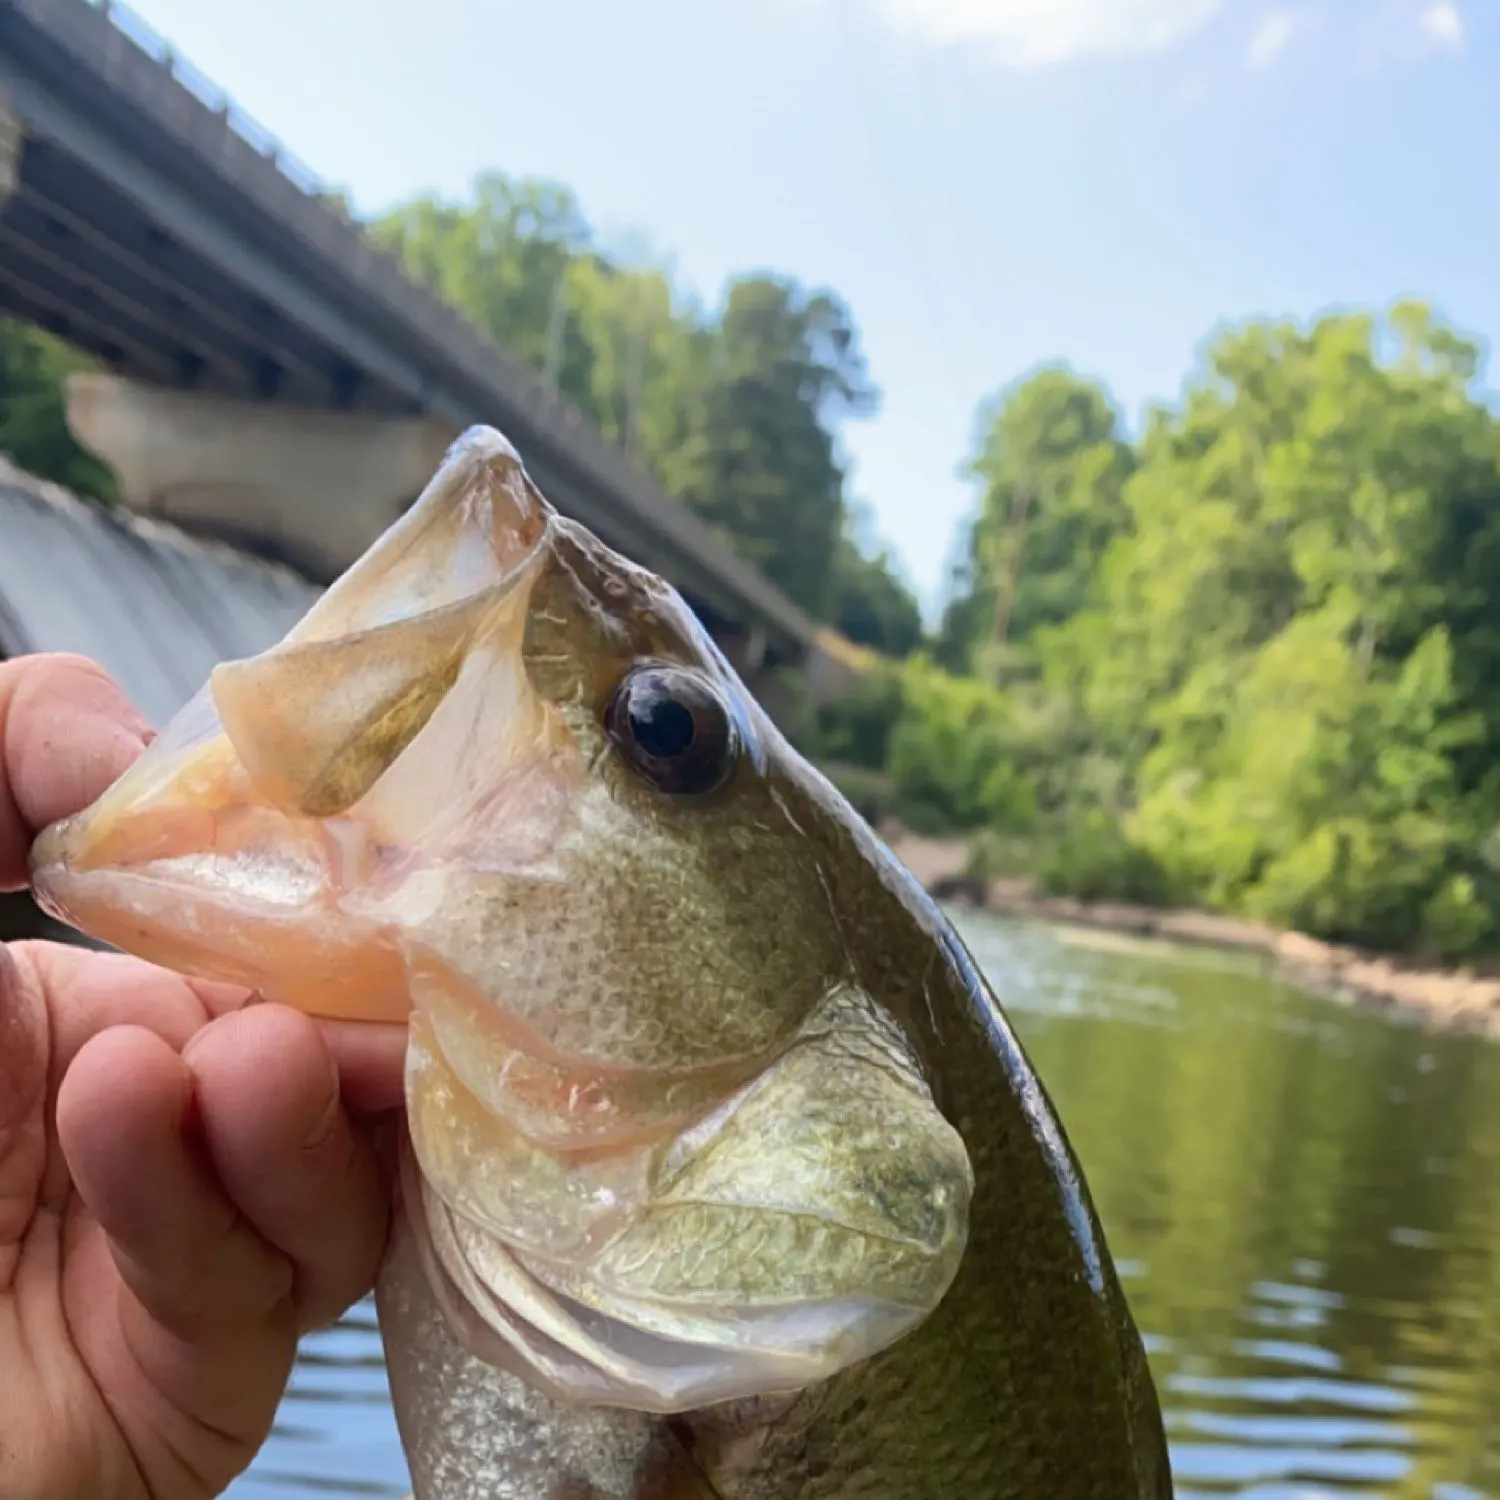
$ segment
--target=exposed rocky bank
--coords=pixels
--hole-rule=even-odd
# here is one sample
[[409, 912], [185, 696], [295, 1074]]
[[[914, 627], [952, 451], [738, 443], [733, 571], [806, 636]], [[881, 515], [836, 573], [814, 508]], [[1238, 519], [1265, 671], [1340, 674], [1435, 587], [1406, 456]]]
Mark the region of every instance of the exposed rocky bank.
[[1351, 1005], [1394, 1012], [1434, 1025], [1500, 1036], [1500, 978], [1467, 970], [1423, 968], [1393, 956], [1325, 942], [1304, 934], [1204, 912], [1080, 900], [1046, 895], [1024, 879], [979, 880], [968, 873], [968, 847], [962, 840], [922, 838], [894, 826], [880, 830], [888, 845], [921, 884], [937, 898], [1007, 915], [1257, 953], [1285, 979]]

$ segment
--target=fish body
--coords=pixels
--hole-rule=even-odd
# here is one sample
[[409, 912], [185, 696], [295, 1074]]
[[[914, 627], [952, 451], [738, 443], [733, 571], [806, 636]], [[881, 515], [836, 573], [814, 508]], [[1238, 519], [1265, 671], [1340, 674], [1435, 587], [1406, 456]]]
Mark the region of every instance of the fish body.
[[415, 507], [330, 589], [282, 643], [256, 658], [226, 664], [99, 803], [43, 834], [33, 853], [33, 889], [51, 912], [98, 937], [187, 973], [243, 983], [314, 1014], [408, 1024], [407, 1115], [397, 1225], [376, 1292], [394, 1399], [418, 1500], [1002, 1500], [1169, 1500], [1170, 1468], [1151, 1374], [1084, 1181], [1051, 1103], [985, 981], [941, 912], [832, 786], [790, 747], [672, 589], [551, 509], [500, 435], [480, 428], [462, 438]]

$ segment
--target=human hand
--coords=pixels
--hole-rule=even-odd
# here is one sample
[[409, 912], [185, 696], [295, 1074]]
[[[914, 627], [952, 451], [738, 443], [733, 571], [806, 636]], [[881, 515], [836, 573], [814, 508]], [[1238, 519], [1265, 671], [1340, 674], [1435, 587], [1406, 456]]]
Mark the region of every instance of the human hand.
[[[269, 1432], [302, 1332], [330, 1322], [370, 1287], [384, 1247], [391, 1190], [374, 1139], [383, 1114], [401, 1103], [403, 1030], [314, 1021], [230, 986], [189, 981], [132, 958], [38, 941], [0, 946], [0, 1497], [9, 1500], [197, 1500], [218, 1495], [251, 1461]], [[141, 752], [151, 733], [101, 669], [78, 657], [30, 656], [0, 665], [0, 891], [25, 886], [29, 845], [40, 828], [87, 805]]]

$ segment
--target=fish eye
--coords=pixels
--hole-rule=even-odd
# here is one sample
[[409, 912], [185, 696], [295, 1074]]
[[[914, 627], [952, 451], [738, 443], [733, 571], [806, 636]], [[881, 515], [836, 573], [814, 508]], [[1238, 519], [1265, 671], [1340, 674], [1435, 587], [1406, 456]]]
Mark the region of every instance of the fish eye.
[[637, 668], [625, 676], [612, 695], [605, 717], [605, 732], [634, 772], [663, 792], [682, 795], [704, 795], [725, 783], [739, 754], [739, 738], [725, 703], [706, 680], [694, 673], [665, 665]]

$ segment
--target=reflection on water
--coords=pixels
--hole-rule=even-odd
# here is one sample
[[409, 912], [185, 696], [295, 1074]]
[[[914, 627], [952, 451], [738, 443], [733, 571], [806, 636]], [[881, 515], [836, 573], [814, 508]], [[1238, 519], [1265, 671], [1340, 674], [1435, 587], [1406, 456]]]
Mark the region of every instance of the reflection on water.
[[[1373, 1015], [1354, 1014], [1265, 979], [1252, 960], [1072, 933], [960, 914], [960, 925], [1012, 1015], [1078, 1147], [1149, 1349], [1166, 1410], [1179, 1496], [1279, 1500], [1385, 1496], [1387, 1500], [1500, 1500], [1500, 1047], [1470, 1038], [1439, 1037]], [[341, 1328], [308, 1340], [274, 1438], [233, 1499], [405, 1494], [405, 1470], [386, 1398], [373, 1315], [363, 1307]]]

